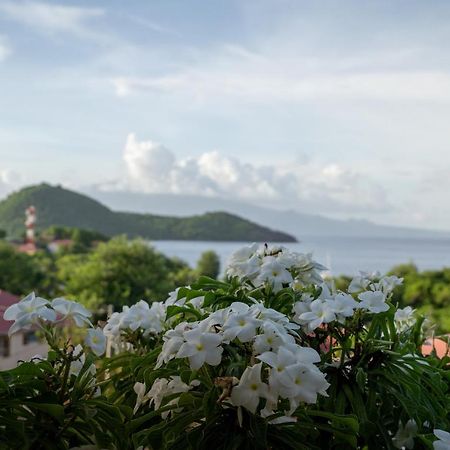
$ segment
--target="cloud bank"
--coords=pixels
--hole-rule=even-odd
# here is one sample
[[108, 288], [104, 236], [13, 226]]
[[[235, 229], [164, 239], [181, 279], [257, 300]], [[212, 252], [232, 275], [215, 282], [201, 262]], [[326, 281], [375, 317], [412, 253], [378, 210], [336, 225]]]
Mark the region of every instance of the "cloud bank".
[[384, 190], [372, 180], [350, 169], [338, 164], [321, 165], [313, 161], [301, 162], [297, 161], [281, 163], [273, 165], [259, 165], [242, 161], [222, 154], [218, 151], [206, 152], [198, 156], [181, 159], [176, 157], [175, 153], [158, 143], [151, 141], [140, 141], [132, 132], [127, 138], [123, 154], [125, 174], [124, 180], [101, 186], [105, 190], [126, 190], [135, 192], [185, 194], [233, 198], [282, 209], [300, 207], [308, 208], [309, 211], [324, 213], [383, 211], [389, 208]]

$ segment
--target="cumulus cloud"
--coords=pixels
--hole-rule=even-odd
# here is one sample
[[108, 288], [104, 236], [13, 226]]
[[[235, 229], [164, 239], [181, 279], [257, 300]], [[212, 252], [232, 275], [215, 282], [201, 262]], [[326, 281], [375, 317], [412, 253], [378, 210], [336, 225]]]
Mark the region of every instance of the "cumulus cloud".
[[243, 162], [235, 158], [224, 155], [217, 151], [206, 152], [196, 157], [180, 159], [170, 150], [158, 143], [151, 141], [139, 141], [134, 134], [128, 134], [123, 154], [125, 177], [120, 183], [111, 183], [102, 187], [106, 190], [126, 190], [149, 193], [161, 193], [186, 194], [234, 198], [284, 209], [290, 207], [307, 207], [310, 211], [334, 213], [345, 212], [383, 211], [388, 208], [385, 192], [379, 185], [367, 177], [339, 164], [331, 164], [323, 166], [312, 160], [306, 159], [272, 165], [259, 165]]

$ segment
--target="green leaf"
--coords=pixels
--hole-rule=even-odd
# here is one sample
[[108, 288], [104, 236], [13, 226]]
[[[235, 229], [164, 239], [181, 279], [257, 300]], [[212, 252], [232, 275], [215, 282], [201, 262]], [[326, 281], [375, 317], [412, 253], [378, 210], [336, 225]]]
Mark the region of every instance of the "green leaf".
[[60, 423], [63, 423], [64, 419], [64, 408], [62, 405], [54, 404], [40, 403], [28, 402], [24, 402], [25, 405], [31, 409], [35, 409], [43, 412], [49, 415], [55, 419]]

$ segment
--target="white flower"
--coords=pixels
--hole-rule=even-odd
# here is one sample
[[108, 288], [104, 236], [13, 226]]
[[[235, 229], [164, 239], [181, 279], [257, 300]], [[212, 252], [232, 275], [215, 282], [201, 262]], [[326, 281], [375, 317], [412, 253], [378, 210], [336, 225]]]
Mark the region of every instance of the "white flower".
[[223, 325], [223, 336], [224, 340], [232, 340], [237, 337], [242, 342], [249, 342], [256, 336], [256, 330], [262, 322], [261, 320], [255, 318], [252, 314], [253, 312], [247, 304], [236, 302], [231, 305], [229, 314]]
[[33, 324], [37, 324], [39, 320], [54, 322], [56, 319], [56, 314], [53, 309], [49, 308], [50, 304], [46, 299], [40, 297], [36, 297], [34, 292], [23, 299], [7, 308], [3, 316], [4, 320], [10, 321], [15, 320], [14, 324], [9, 328], [8, 335], [10, 336], [14, 333], [22, 329], [29, 329]]
[[257, 276], [256, 283], [258, 284], [262, 284], [266, 282], [273, 287], [274, 292], [277, 292], [283, 288], [283, 284], [288, 284], [292, 282], [293, 278], [291, 274], [283, 265], [278, 262], [278, 260], [272, 257], [267, 257], [263, 263], [261, 267], [259, 275]]
[[434, 450], [450, 450], [450, 433], [439, 429], [435, 429], [434, 431], [434, 435], [439, 439], [433, 442], [433, 446]]
[[387, 311], [389, 309], [389, 305], [385, 301], [386, 299], [384, 293], [380, 291], [367, 291], [362, 293], [357, 296], [361, 301], [358, 306], [363, 309], [367, 309], [369, 311], [373, 313], [379, 313]]
[[[265, 406], [260, 412], [261, 417], [266, 418], [275, 414], [277, 412], [275, 411], [277, 404], [277, 402], [270, 398], [266, 402]], [[268, 423], [274, 424], [291, 423], [295, 423], [298, 418], [285, 415], [269, 420]], [[286, 413], [289, 411], [285, 411]]]
[[141, 405], [145, 404], [150, 398], [146, 393], [146, 387], [145, 383], [136, 382], [134, 385], [133, 389], [134, 391], [137, 395], [136, 403], [132, 414], [136, 414]]
[[163, 338], [164, 342], [162, 348], [161, 353], [159, 354], [155, 368], [159, 368], [163, 364], [176, 357], [177, 353], [185, 341], [183, 335], [184, 332], [190, 329], [188, 322], [182, 322], [176, 326], [173, 330], [168, 330], [165, 334]]
[[345, 318], [353, 316], [354, 309], [358, 307], [358, 303], [355, 301], [351, 295], [343, 293], [337, 293], [332, 303], [332, 308], [338, 319], [342, 324], [345, 320]]
[[124, 318], [124, 313], [114, 312], [110, 317], [107, 322], [103, 329], [103, 331], [106, 336], [117, 337], [120, 335], [121, 326]]
[[253, 346], [255, 354], [259, 354], [271, 350], [277, 350], [282, 344], [291, 343], [295, 343], [294, 337], [287, 333], [283, 328], [279, 326], [275, 323], [267, 320], [262, 324], [263, 333], [256, 336]]
[[293, 308], [293, 314], [294, 312], [293, 320], [297, 323], [301, 325], [305, 325], [309, 322], [304, 320], [300, 319], [300, 317], [303, 313], [310, 312], [311, 312], [310, 307], [311, 304], [313, 300], [313, 297], [309, 294], [302, 294], [300, 298], [300, 301], [294, 303]]
[[296, 344], [280, 346], [277, 352], [267, 352], [255, 357], [264, 362], [273, 368], [270, 376], [269, 383], [271, 387], [277, 389], [279, 382], [279, 377], [283, 374], [287, 367], [298, 364], [311, 364], [320, 361], [320, 357], [314, 349], [300, 347]]
[[[172, 376], [170, 380], [163, 378], [156, 379], [148, 393], [145, 393], [146, 387], [144, 383], [135, 383], [134, 390], [137, 394], [137, 398], [133, 413], [136, 414], [141, 405], [145, 404], [148, 400], [150, 407], [153, 403], [155, 411], [160, 408], [164, 398], [171, 395], [189, 391], [192, 387], [200, 384], [196, 379], [189, 385], [181, 381], [180, 376]], [[177, 405], [179, 398], [175, 398], [166, 405]], [[163, 420], [169, 415], [170, 411], [166, 411], [161, 414]], [[180, 412], [182, 408], [174, 410]]]
[[326, 380], [324, 374], [312, 364], [320, 361], [320, 357], [315, 350], [301, 347], [295, 344], [289, 344], [279, 348], [278, 352], [266, 352], [256, 357], [272, 367], [269, 378], [270, 391], [272, 395], [277, 395], [289, 399], [291, 407], [291, 413], [297, 408], [300, 402], [312, 403], [316, 402], [318, 393], [326, 396], [326, 390], [329, 385]]
[[352, 279], [348, 288], [348, 292], [350, 293], [354, 293], [359, 292], [366, 290], [369, 285], [371, 280], [370, 279], [368, 274], [364, 272], [360, 272], [360, 275], [355, 277]]
[[279, 383], [281, 386], [278, 390], [280, 396], [289, 399], [291, 408], [289, 412], [291, 414], [296, 410], [300, 402], [311, 403], [316, 403], [318, 392], [322, 395], [326, 395], [326, 389], [330, 386], [326, 379], [324, 374], [316, 367], [312, 365], [295, 364], [287, 367], [283, 374], [279, 378]]
[[184, 303], [184, 298], [179, 300], [178, 299], [178, 295], [180, 288], [180, 286], [173, 291], [170, 292], [167, 299], [166, 299], [164, 303], [168, 306], [169, 305], [179, 305], [177, 304], [183, 305]]
[[332, 301], [328, 300], [323, 300], [319, 298], [311, 302], [310, 307], [310, 312], [302, 313], [298, 318], [306, 323], [309, 331], [312, 331], [317, 328], [324, 323], [328, 323], [336, 319], [336, 316], [333, 310], [333, 306]]
[[314, 261], [311, 253], [305, 254], [295, 253], [296, 259], [295, 265], [294, 267], [298, 272], [296, 279], [297, 282], [305, 285], [312, 284], [319, 284], [323, 282], [323, 280], [320, 274], [321, 271], [327, 270], [326, 267]]
[[82, 305], [76, 302], [68, 300], [64, 298], [55, 298], [52, 302], [52, 307], [55, 311], [63, 316], [62, 319], [63, 320], [67, 318], [72, 318], [77, 326], [81, 327], [86, 324], [92, 325], [89, 318], [93, 314]]
[[222, 336], [216, 333], [212, 333], [204, 330], [200, 327], [195, 328], [195, 329], [184, 332], [183, 335], [185, 341], [181, 346], [176, 356], [178, 358], [188, 357], [191, 369], [199, 369], [205, 362], [210, 365], [215, 366], [220, 364], [223, 348], [219, 346], [222, 342]]
[[231, 394], [231, 401], [236, 406], [242, 406], [251, 412], [255, 413], [261, 397], [267, 399], [269, 390], [267, 385], [261, 381], [261, 373], [262, 363], [258, 363], [251, 367], [247, 367], [242, 375], [238, 385], [233, 388]]
[[[69, 373], [78, 376], [85, 363], [85, 354], [84, 354], [82, 346], [78, 344], [75, 348], [72, 354], [73, 358], [77, 358], [73, 361], [72, 361], [70, 366]], [[90, 364], [92, 365], [88, 368], [88, 372], [92, 375], [94, 375], [96, 371], [95, 364]]]
[[408, 306], [402, 309], [398, 309], [395, 313], [394, 318], [396, 326], [398, 330], [402, 331], [412, 326], [415, 322], [414, 314], [415, 310]]
[[385, 276], [381, 278], [377, 284], [379, 288], [380, 289], [387, 295], [391, 293], [394, 289], [397, 286], [401, 285], [403, 282], [403, 278], [400, 278], [394, 275], [390, 276]]
[[90, 347], [93, 352], [98, 356], [101, 356], [105, 352], [106, 348], [106, 337], [103, 332], [102, 329], [98, 328], [94, 329], [95, 328], [90, 328], [87, 332], [85, 339], [85, 344]]
[[232, 277], [236, 276], [242, 279], [247, 278], [252, 279], [258, 274], [261, 260], [257, 253], [258, 245], [254, 243], [253, 245], [243, 247], [234, 252], [231, 256], [228, 263], [228, 267], [226, 272], [228, 276]]
[[144, 335], [151, 333], [159, 333], [163, 330], [163, 326], [166, 315], [166, 308], [163, 303], [157, 302], [153, 302], [150, 307], [149, 304], [143, 300], [141, 300], [129, 308], [126, 314], [126, 318], [124, 320], [124, 325], [127, 325], [133, 332], [139, 328], [143, 329], [145, 331]]
[[394, 447], [401, 449], [406, 447], [408, 449], [414, 449], [414, 437], [416, 436], [418, 428], [416, 423], [413, 419], [409, 419], [404, 427], [400, 421], [399, 424], [398, 430], [392, 440]]

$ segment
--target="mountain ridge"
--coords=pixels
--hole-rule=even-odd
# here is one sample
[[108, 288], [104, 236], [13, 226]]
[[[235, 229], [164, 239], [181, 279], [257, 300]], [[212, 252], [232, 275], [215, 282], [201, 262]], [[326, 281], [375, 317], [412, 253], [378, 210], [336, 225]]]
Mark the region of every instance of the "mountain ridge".
[[122, 209], [132, 203], [134, 211], [139, 212], [151, 211], [157, 214], [168, 214], [180, 217], [190, 214], [200, 214], [213, 208], [218, 208], [240, 216], [268, 227], [278, 229], [293, 235], [299, 240], [304, 236], [371, 237], [410, 238], [450, 238], [450, 231], [432, 230], [378, 224], [365, 219], [335, 219], [316, 214], [305, 213], [292, 210], [280, 210], [224, 198], [177, 194], [148, 194], [129, 192], [112, 191], [106, 192], [88, 188], [82, 191], [106, 204], [113, 209]]
[[97, 231], [109, 236], [125, 234], [131, 237], [140, 237], [151, 240], [191, 240], [297, 242], [295, 238], [287, 233], [273, 230], [227, 212], [219, 211], [181, 218], [161, 215], [114, 211], [100, 202], [86, 195], [58, 186], [52, 186], [46, 183], [26, 187], [11, 194], [0, 203], [0, 228], [5, 229], [9, 237], [18, 237], [24, 232], [24, 210], [32, 204], [37, 207], [37, 231], [52, 225], [57, 225], [82, 228]]

